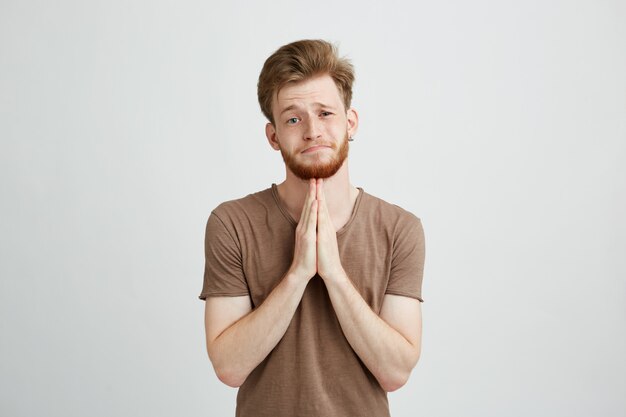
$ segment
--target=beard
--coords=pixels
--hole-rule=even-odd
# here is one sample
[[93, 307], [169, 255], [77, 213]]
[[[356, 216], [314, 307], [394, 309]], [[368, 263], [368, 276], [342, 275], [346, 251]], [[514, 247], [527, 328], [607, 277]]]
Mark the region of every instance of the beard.
[[333, 176], [340, 169], [348, 155], [349, 150], [348, 133], [346, 132], [344, 139], [339, 146], [339, 150], [334, 144], [330, 145], [334, 151], [330, 160], [326, 161], [327, 157], [323, 155], [320, 159], [324, 161], [318, 160], [317, 154], [313, 157], [317, 160], [304, 161], [298, 160], [299, 154], [294, 155], [287, 152], [281, 147], [280, 150], [283, 160], [290, 171], [297, 177], [305, 181], [313, 178], [320, 179], [325, 179]]

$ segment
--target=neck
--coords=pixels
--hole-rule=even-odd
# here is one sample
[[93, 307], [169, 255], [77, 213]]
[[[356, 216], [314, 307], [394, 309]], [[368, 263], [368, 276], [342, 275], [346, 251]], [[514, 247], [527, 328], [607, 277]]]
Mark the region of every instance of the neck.
[[[331, 219], [337, 231], [346, 224], [350, 217], [359, 192], [357, 188], [350, 184], [348, 172], [348, 161], [347, 158], [341, 168], [331, 177], [324, 179], [324, 192]], [[308, 181], [300, 179], [287, 169], [285, 181], [277, 185], [279, 196], [294, 219], [298, 222], [301, 214], [306, 194], [308, 190]]]

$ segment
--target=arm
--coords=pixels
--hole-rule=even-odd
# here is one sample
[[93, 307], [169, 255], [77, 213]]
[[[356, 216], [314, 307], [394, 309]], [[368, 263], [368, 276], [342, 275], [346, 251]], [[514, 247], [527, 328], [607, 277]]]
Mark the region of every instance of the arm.
[[[394, 391], [405, 384], [420, 355], [421, 337], [421, 310], [420, 301], [412, 298], [388, 294], [384, 296], [380, 317], [374, 313], [354, 286], [341, 265], [337, 244], [335, 229], [330, 218], [323, 191], [323, 181], [318, 181], [317, 196], [319, 201], [318, 220], [318, 272], [326, 284], [332, 304], [345, 336], [356, 353], [386, 391]], [[415, 259], [423, 258], [422, 248], [418, 245], [413, 252], [419, 256]]]
[[420, 302], [416, 299], [388, 294], [384, 296], [380, 317], [374, 313], [355, 288], [345, 272], [342, 277], [333, 281], [325, 280], [332, 304], [346, 338], [359, 357], [376, 378], [385, 391], [394, 391], [405, 384], [420, 355], [421, 347], [421, 331], [422, 323]]
[[298, 306], [309, 281], [316, 273], [316, 240], [317, 202], [315, 198], [315, 181], [311, 181], [295, 235], [294, 259], [288, 272], [259, 307], [252, 311], [249, 297], [206, 297], [205, 320], [207, 350], [219, 380], [232, 387], [239, 387], [251, 372], [263, 361], [284, 335]]
[[295, 275], [288, 273], [259, 307], [252, 311], [249, 296], [237, 297], [207, 297], [205, 308], [205, 322], [207, 351], [219, 380], [232, 387], [239, 387], [247, 377], [265, 358], [278, 343], [286, 331], [309, 281], [300, 279]]

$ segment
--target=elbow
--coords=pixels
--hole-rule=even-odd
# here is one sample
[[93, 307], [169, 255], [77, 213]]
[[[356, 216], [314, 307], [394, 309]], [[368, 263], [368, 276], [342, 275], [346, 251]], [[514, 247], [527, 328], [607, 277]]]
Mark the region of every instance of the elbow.
[[399, 373], [396, 375], [392, 376], [387, 380], [381, 382], [381, 386], [385, 392], [393, 392], [405, 385], [409, 378], [410, 372], [406, 373]]
[[236, 375], [235, 373], [216, 368], [214, 368], [217, 377], [221, 382], [230, 387], [234, 388], [238, 388], [245, 382], [245, 378], [242, 378]]
[[248, 375], [242, 375], [238, 374], [237, 370], [230, 367], [226, 364], [222, 363], [216, 355], [216, 352], [209, 347], [207, 350], [210, 361], [213, 367], [215, 373], [217, 377], [221, 382], [230, 387], [235, 388], [239, 388], [245, 381]]
[[381, 387], [387, 392], [393, 392], [404, 386], [407, 382], [413, 369], [416, 365], [419, 360], [420, 353], [419, 350], [415, 350], [408, 365], [405, 369], [399, 370], [388, 376], [385, 380], [381, 381]]
[[209, 354], [209, 358], [215, 372], [215, 376], [223, 383], [227, 385], [232, 388], [238, 388], [242, 386], [248, 376], [234, 366], [228, 364], [221, 361], [216, 357], [215, 352], [212, 356], [210, 351]]

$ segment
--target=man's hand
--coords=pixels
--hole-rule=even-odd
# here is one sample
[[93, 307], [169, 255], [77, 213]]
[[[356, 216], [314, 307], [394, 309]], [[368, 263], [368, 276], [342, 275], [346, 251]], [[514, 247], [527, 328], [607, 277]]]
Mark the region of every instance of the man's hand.
[[318, 203], [316, 199], [316, 180], [312, 178], [309, 182], [309, 190], [304, 203], [302, 213], [296, 229], [295, 240], [294, 256], [290, 271], [303, 279], [309, 280], [314, 276], [317, 271], [317, 267], [316, 240], [317, 240], [316, 231], [318, 212]]
[[311, 278], [317, 273], [326, 281], [331, 280], [340, 280], [345, 273], [341, 264], [336, 235], [336, 231], [329, 214], [324, 195], [323, 179], [310, 179], [309, 184], [309, 190], [305, 199], [301, 216], [296, 229], [294, 255], [293, 261], [289, 271], [307, 280]]
[[335, 228], [331, 220], [324, 195], [323, 179], [316, 179], [317, 197], [317, 272], [325, 281], [332, 280], [339, 280], [345, 273], [341, 264], [338, 247]]

